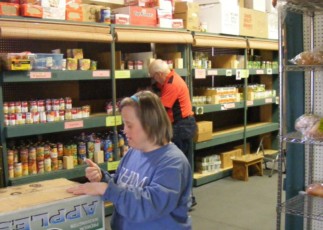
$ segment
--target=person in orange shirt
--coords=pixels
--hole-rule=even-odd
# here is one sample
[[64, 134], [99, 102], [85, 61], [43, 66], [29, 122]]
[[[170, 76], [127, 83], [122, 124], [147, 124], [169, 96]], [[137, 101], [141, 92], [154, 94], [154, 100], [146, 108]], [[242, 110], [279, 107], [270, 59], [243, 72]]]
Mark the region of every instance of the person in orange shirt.
[[[170, 69], [166, 62], [160, 59], [157, 59], [150, 63], [149, 68], [149, 75], [152, 79], [154, 81], [153, 88], [158, 90], [160, 95], [161, 101], [165, 108], [167, 112], [169, 118], [172, 124], [173, 130], [173, 135], [172, 142], [180, 149], [181, 149], [188, 159], [192, 166], [192, 154], [190, 154], [192, 143], [192, 138], [194, 137], [196, 130], [196, 123], [192, 109], [192, 104], [190, 98], [189, 90], [187, 85], [183, 78], [176, 73], [175, 71]], [[192, 195], [192, 206], [196, 205], [195, 197]]]

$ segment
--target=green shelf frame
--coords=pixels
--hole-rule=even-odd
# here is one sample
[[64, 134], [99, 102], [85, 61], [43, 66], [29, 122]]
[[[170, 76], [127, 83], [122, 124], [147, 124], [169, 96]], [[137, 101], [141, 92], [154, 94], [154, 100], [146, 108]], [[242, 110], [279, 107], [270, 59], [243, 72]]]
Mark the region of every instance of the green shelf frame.
[[[201, 115], [201, 114], [214, 112], [230, 110], [241, 109], [245, 108], [244, 107], [244, 101], [240, 102], [236, 102], [220, 104], [214, 104], [194, 105], [193, 107], [193, 111], [194, 111], [196, 115]], [[276, 97], [271, 97], [267, 98], [254, 100], [250, 101], [252, 102], [252, 105], [247, 105], [247, 107], [253, 107], [260, 106], [268, 104], [272, 104], [276, 103]], [[225, 107], [227, 106], [225, 105], [233, 105], [234, 103], [234, 106]]]
[[[32, 82], [43, 82], [64, 81], [71, 81], [94, 80], [105, 80], [110, 79], [110, 70], [85, 71], [79, 70], [72, 71], [68, 70], [46, 70], [42, 71], [37, 70], [33, 71], [7, 71], [3, 72], [2, 82], [6, 83], [10, 83], [25, 82], [23, 83]], [[40, 77], [36, 78], [30, 78], [31, 74], [32, 73], [39, 73]], [[50, 78], [42, 77], [41, 78], [42, 73], [50, 73], [51, 77]], [[93, 77], [96, 72], [99, 76]]]
[[[39, 181], [55, 179], [60, 178], [73, 179], [83, 177], [85, 176], [85, 171], [86, 165], [79, 165], [72, 169], [66, 169], [49, 172], [43, 173], [44, 174], [39, 174], [24, 176], [17, 178], [9, 179], [9, 184], [10, 186], [26, 184], [27, 183], [34, 183]], [[107, 163], [101, 163], [103, 164], [99, 164], [100, 168], [104, 169], [105, 171], [107, 168]]]
[[[128, 79], [126, 78], [135, 79], [148, 78], [148, 71], [147, 69], [144, 69], [140, 70], [116, 70], [117, 73], [117, 71], [124, 72], [130, 71], [130, 76], [124, 77], [116, 77], [116, 80], [121, 79]], [[174, 69], [176, 72], [178, 74], [183, 77], [189, 76], [188, 75], [188, 70], [186, 69]]]
[[[60, 132], [85, 129], [92, 128], [105, 127], [107, 118], [110, 115], [104, 114], [97, 114], [95, 115], [88, 117], [90, 118], [85, 118], [74, 120], [69, 120], [47, 123], [30, 124], [22, 125], [10, 126], [4, 127], [4, 131], [5, 135], [6, 138], [10, 138], [26, 136], [33, 135], [46, 134]], [[83, 121], [83, 126], [78, 128], [69, 128], [65, 129], [64, 125], [68, 122], [75, 122], [78, 121]]]
[[[229, 128], [227, 132], [219, 134], [213, 133], [213, 138], [210, 140], [205, 141], [196, 143], [194, 149], [198, 150], [211, 147], [222, 144], [228, 143], [239, 140], [243, 140], [244, 136], [244, 129], [241, 125], [241, 128], [237, 128], [230, 130]], [[263, 124], [262, 124], [250, 127], [247, 126], [246, 133], [246, 138], [247, 138], [267, 133], [277, 131], [279, 130], [279, 123], [265, 123]]]
[[232, 174], [232, 169], [227, 169], [216, 173], [208, 175], [202, 176], [199, 178], [193, 178], [193, 186], [196, 187], [221, 179], [225, 177], [231, 176]]
[[[222, 76], [231, 77], [235, 77], [237, 69], [236, 69], [217, 68], [213, 69], [206, 69], [206, 76]], [[249, 70], [249, 75], [269, 75], [278, 74], [278, 69], [242, 69], [242, 68], [238, 70]], [[193, 76], [194, 77], [195, 77], [195, 73], [194, 68], [192, 72]], [[231, 74], [228, 74], [229, 73]]]

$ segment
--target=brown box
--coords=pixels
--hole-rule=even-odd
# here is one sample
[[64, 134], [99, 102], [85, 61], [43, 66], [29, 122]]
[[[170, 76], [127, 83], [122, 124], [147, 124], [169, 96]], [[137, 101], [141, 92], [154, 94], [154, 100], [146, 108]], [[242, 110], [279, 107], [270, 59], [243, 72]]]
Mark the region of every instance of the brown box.
[[175, 13], [174, 15], [174, 19], [182, 19], [184, 23], [184, 28], [185, 28], [192, 31], [200, 31], [200, 21], [198, 15], [199, 14], [193, 13], [192, 14], [186, 13]]
[[[251, 152], [250, 147], [250, 143], [246, 143], [246, 153], [244, 154], [250, 154]], [[237, 149], [241, 149], [241, 153], [243, 153], [244, 149], [244, 145], [242, 144], [243, 145], [239, 145], [232, 148]]]
[[239, 34], [243, 36], [257, 37], [260, 38], [267, 38], [268, 36], [268, 20], [267, 15], [266, 13], [250, 9], [240, 7], [240, 30]]
[[185, 13], [190, 14], [194, 13], [198, 14], [199, 12], [199, 5], [198, 3], [190, 2], [175, 2], [175, 10], [174, 12], [175, 14], [180, 13]]
[[241, 156], [242, 154], [242, 150], [240, 149], [235, 149], [237, 150], [226, 151], [228, 152], [223, 152], [220, 154], [221, 162], [221, 168], [229, 168], [233, 166], [232, 162], [232, 158], [235, 157]]
[[244, 59], [243, 55], [238, 55], [226, 54], [222, 54], [224, 55], [219, 55], [211, 57], [212, 68], [244, 68]]
[[200, 142], [212, 139], [213, 127], [213, 122], [211, 121], [201, 121], [197, 122], [197, 129], [196, 134], [194, 138], [195, 143], [196, 142]]
[[82, 7], [83, 17], [83, 21], [86, 22], [99, 22], [100, 20], [100, 12], [103, 7], [104, 9], [104, 6], [97, 5], [83, 4], [80, 6]]

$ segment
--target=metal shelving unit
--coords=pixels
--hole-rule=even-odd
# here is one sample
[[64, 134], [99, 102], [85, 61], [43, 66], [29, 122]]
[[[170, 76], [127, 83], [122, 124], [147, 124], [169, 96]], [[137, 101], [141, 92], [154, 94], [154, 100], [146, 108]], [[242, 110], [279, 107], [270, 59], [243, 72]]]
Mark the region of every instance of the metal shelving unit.
[[[268, 133], [279, 131], [279, 124], [276, 122], [261, 122], [253, 124], [247, 124], [247, 109], [253, 107], [259, 107], [270, 104], [274, 105], [278, 102], [276, 97], [271, 97], [269, 98], [254, 100], [247, 100], [243, 99], [239, 102], [219, 104], [196, 105], [192, 106], [196, 116], [205, 114], [230, 110], [244, 110], [244, 114], [242, 120], [243, 124], [230, 127], [225, 127], [220, 130], [213, 130], [212, 139], [194, 144], [194, 150], [200, 150], [236, 141], [243, 141], [246, 145], [246, 139]], [[194, 40], [193, 47], [202, 48], [206, 47], [211, 48], [242, 49], [247, 57], [247, 49], [271, 50], [272, 51], [278, 50], [278, 45], [277, 41], [265, 39], [259, 39], [239, 37], [229, 36], [221, 36], [209, 33], [199, 33], [197, 32], [193, 34], [194, 36]], [[231, 175], [231, 169], [225, 169], [212, 174], [201, 175], [197, 174], [194, 175], [194, 186], [199, 186], [222, 178]], [[230, 78], [235, 79], [238, 69], [232, 69], [218, 68], [216, 69], [205, 69], [205, 78], [210, 78], [212, 81], [212, 87], [216, 77]], [[276, 75], [277, 79], [278, 69], [248, 69], [248, 74], [256, 77], [262, 75]], [[246, 88], [248, 79], [242, 79], [241, 82]], [[195, 78], [196, 74], [196, 70], [193, 69], [192, 74], [192, 78]], [[194, 80], [197, 81], [201, 79], [197, 78]], [[246, 67], [242, 70], [245, 71]]]
[[[294, 44], [291, 37], [288, 37], [288, 32], [292, 32], [293, 28], [289, 28], [290, 25], [294, 25], [291, 18], [296, 19], [303, 17], [302, 20], [308, 19], [309, 24], [305, 24], [300, 39], [309, 40], [309, 47], [303, 50], [312, 49], [318, 45], [319, 41], [315, 39], [318, 29], [315, 28], [315, 20], [317, 16], [322, 15], [323, 9], [323, 5], [322, 1], [311, 0], [305, 1], [288, 0], [286, 1], [279, 1], [279, 65], [280, 89], [280, 133], [279, 137], [280, 143], [280, 151], [278, 169], [277, 216], [276, 229], [281, 229], [282, 218], [282, 214], [285, 214], [285, 229], [322, 229], [323, 211], [323, 198], [311, 196], [303, 192], [308, 184], [314, 183], [314, 157], [318, 151], [315, 151], [315, 146], [321, 146], [323, 142], [320, 140], [310, 140], [303, 137], [301, 133], [292, 131], [291, 124], [295, 122], [295, 115], [290, 112], [287, 107], [288, 103], [301, 108], [305, 108], [303, 113], [315, 113], [317, 108], [315, 103], [317, 90], [316, 87], [316, 73], [323, 70], [322, 66], [309, 65], [305, 66], [291, 65], [288, 61], [289, 55], [297, 46], [290, 46], [289, 42]], [[292, 88], [288, 85], [290, 77], [295, 77], [298, 81], [303, 79], [305, 83], [302, 90], [298, 95], [303, 95], [304, 89], [304, 101], [292, 102], [292, 97], [287, 97], [294, 93], [293, 90], [301, 90], [300, 88]], [[283, 202], [282, 194], [283, 186], [283, 174], [282, 166], [285, 153], [287, 154], [287, 173], [285, 181], [286, 193], [286, 201]], [[298, 148], [295, 144], [301, 144], [299, 146], [304, 148]], [[291, 171], [291, 169], [300, 170], [297, 172]], [[299, 158], [295, 160], [295, 156]]]

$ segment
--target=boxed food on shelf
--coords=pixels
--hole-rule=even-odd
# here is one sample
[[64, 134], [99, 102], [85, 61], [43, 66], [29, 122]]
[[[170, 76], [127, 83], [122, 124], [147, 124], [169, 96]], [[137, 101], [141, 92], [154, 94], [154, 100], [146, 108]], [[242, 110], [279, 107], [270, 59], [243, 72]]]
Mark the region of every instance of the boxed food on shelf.
[[47, 7], [43, 6], [43, 14], [42, 18], [46, 19], [50, 19], [65, 20], [66, 12], [65, 8], [51, 7]]
[[50, 0], [41, 0], [41, 6], [46, 7], [62, 8], [65, 9], [66, 7], [66, 0], [54, 0], [56, 1]]
[[32, 61], [32, 69], [37, 70], [61, 70], [62, 68], [62, 66], [63, 54], [45, 53], [35, 53], [34, 59]]
[[232, 162], [232, 158], [238, 157], [242, 155], [242, 150], [240, 149], [236, 149], [234, 150], [228, 151], [220, 153], [221, 163], [221, 168], [229, 168], [233, 166]]
[[198, 121], [197, 124], [197, 130], [194, 139], [195, 142], [200, 142], [212, 139], [213, 127], [213, 122], [211, 121]]
[[199, 16], [201, 22], [206, 23], [207, 27], [207, 32], [234, 35], [239, 35], [239, 9], [238, 5], [231, 5], [219, 3], [215, 4], [200, 5], [200, 9]]
[[182, 19], [184, 24], [184, 27], [189, 30], [196, 31], [200, 31], [199, 9], [199, 5], [197, 3], [189, 2], [175, 2], [175, 7], [174, 18], [177, 19]]
[[268, 0], [244, 0], [244, 7], [249, 9], [258, 10], [256, 11], [266, 12], [266, 1]]
[[260, 38], [267, 38], [268, 36], [268, 29], [267, 24], [268, 26], [268, 21], [267, 15], [266, 13], [255, 10], [240, 7], [240, 27], [239, 25], [240, 30], [239, 34], [243, 36], [257, 37]]
[[31, 62], [31, 58], [33, 55], [34, 54], [23, 52], [21, 53], [2, 53], [0, 54], [1, 64], [2, 67], [7, 70], [31, 70], [32, 68]]
[[66, 20], [77, 21], [84, 21], [83, 18], [83, 12], [81, 8], [79, 9], [72, 9], [68, 8], [70, 9], [66, 9], [66, 17], [65, 15]]
[[202, 174], [211, 173], [215, 173], [219, 171], [221, 167], [221, 161], [207, 162], [198, 162], [200, 161], [196, 162], [195, 161], [196, 171]]
[[81, 10], [82, 0], [66, 0], [66, 9], [75, 10]]
[[1, 196], [0, 219], [0, 229], [62, 229], [66, 230], [77, 229], [105, 229], [104, 203], [100, 196], [87, 196], [89, 195], [76, 196], [66, 191], [68, 187], [76, 186], [78, 183], [70, 181], [66, 179], [61, 178], [44, 181], [41, 181], [17, 186], [13, 186], [0, 189]]
[[81, 7], [82, 8], [83, 20], [85, 22], [99, 22], [100, 20], [100, 12], [104, 7], [100, 5], [94, 5], [86, 4], [82, 4]]
[[244, 68], [244, 57], [243, 55], [227, 54], [220, 54], [222, 55], [218, 55], [211, 57], [212, 68], [229, 68], [227, 69], [236, 68]]
[[157, 14], [156, 9], [152, 8], [145, 8], [137, 6], [126, 6], [128, 7], [116, 8], [111, 11], [115, 14], [125, 14], [129, 15], [129, 20], [131, 25], [151, 26], [156, 26], [157, 24]]
[[0, 2], [0, 15], [11, 16], [19, 16], [19, 4], [12, 3], [6, 2]]
[[25, 4], [21, 4], [20, 7], [21, 16], [27, 17], [31, 17], [42, 18], [43, 16], [43, 7], [38, 5]]
[[129, 23], [129, 15], [125, 14], [112, 14], [111, 17], [111, 23], [116, 24], [129, 25], [130, 21]]

